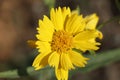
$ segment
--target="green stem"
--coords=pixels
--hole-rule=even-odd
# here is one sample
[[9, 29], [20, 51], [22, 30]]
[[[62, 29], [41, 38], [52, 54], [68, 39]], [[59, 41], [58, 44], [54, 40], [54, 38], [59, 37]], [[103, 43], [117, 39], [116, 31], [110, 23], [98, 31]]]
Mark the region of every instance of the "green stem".
[[15, 68], [15, 70], [6, 71], [4, 72], [0, 72], [0, 78], [19, 78], [20, 76], [19, 77], [18, 72]]
[[[0, 78], [20, 78], [22, 76], [34, 76], [41, 73], [42, 71], [46, 71], [51, 68], [46, 67], [40, 70], [36, 70], [38, 71], [34, 70], [34, 68], [33, 67], [29, 67], [25, 70], [27, 71], [25, 72], [24, 69], [22, 73], [19, 73], [19, 70], [16, 69], [2, 72], [0, 72]], [[23, 74], [25, 73], [27, 73], [29, 75]], [[21, 72], [22, 71], [20, 71], [20, 72]]]
[[115, 16], [117, 17], [114, 17], [105, 22], [104, 22], [97, 27], [97, 29], [100, 29], [107, 24], [113, 21], [118, 20], [120, 19], [120, 16]]

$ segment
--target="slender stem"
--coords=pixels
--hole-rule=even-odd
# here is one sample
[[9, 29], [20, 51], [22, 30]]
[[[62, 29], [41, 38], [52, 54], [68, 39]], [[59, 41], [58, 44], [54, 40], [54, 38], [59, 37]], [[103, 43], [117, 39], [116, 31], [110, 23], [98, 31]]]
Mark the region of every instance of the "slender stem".
[[105, 22], [104, 22], [97, 27], [97, 29], [101, 29], [103, 27], [107, 24], [113, 21], [118, 20], [120, 19], [120, 16], [115, 16], [117, 17], [114, 17]]

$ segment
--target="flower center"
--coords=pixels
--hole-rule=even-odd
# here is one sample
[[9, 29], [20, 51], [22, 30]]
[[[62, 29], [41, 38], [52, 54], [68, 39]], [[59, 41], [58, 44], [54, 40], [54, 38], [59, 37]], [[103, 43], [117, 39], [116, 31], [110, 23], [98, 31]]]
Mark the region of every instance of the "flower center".
[[57, 51], [59, 53], [65, 52], [71, 49], [72, 47], [72, 36], [68, 33], [63, 30], [60, 30], [55, 32], [54, 31], [51, 45], [52, 51]]

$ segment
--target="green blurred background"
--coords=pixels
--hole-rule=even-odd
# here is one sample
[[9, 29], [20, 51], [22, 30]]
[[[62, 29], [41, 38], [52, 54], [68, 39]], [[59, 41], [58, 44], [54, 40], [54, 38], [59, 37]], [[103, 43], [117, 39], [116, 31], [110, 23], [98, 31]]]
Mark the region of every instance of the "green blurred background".
[[[120, 0], [0, 0], [0, 72], [15, 69], [20, 69], [21, 73], [28, 76], [23, 76], [20, 78], [14, 79], [4, 78], [0, 78], [0, 80], [57, 80], [53, 78], [51, 79], [48, 77], [53, 74], [53, 71], [42, 71], [43, 74], [41, 76], [38, 72], [35, 76], [29, 76], [24, 72], [27, 67], [32, 65], [32, 62], [35, 57], [36, 54], [35, 49], [31, 48], [27, 45], [27, 40], [33, 39], [37, 39], [35, 37], [36, 32], [36, 28], [38, 25], [38, 19], [42, 19], [44, 14], [45, 15], [49, 15], [49, 10], [51, 7], [55, 7], [62, 6], [60, 7], [68, 6], [73, 10], [77, 8], [78, 7], [80, 7], [80, 13], [84, 14], [84, 16], [89, 15], [87, 14], [97, 13], [97, 14], [100, 18], [99, 24], [101, 24], [106, 21], [116, 16], [120, 16]], [[118, 61], [111, 64], [109, 64], [103, 67], [98, 68], [83, 74], [84, 73], [77, 72], [73, 74], [70, 78], [70, 80], [120, 80], [120, 61]], [[102, 41], [101, 42], [102, 44], [100, 50], [96, 51], [99, 53], [100, 52], [108, 51], [119, 48], [120, 46], [120, 20], [118, 21], [114, 21], [110, 22], [100, 29], [103, 33], [104, 37]]]

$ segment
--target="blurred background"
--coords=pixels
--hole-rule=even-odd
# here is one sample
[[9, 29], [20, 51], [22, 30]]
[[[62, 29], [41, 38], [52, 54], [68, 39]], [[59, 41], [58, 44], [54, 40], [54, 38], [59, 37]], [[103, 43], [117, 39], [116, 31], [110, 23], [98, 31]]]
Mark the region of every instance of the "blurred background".
[[[0, 0], [0, 72], [12, 69], [26, 68], [27, 66], [31, 66], [32, 64], [32, 62], [35, 57], [34, 53], [34, 49], [29, 47], [27, 44], [27, 40], [34, 39], [35, 41], [36, 28], [38, 25], [38, 19], [42, 19], [43, 17], [43, 15], [49, 15], [49, 8], [53, 6], [52, 3], [53, 0]], [[80, 13], [84, 14], [84, 16], [89, 14], [96, 13], [100, 18], [99, 24], [100, 24], [116, 16], [120, 16], [120, 0], [55, 0], [55, 5], [54, 7], [62, 6], [60, 7], [68, 6], [73, 10], [77, 8], [79, 5], [80, 9]], [[71, 80], [116, 80], [120, 80], [120, 61], [113, 63], [95, 70], [91, 71], [88, 73], [83, 74], [79, 73], [79, 72], [73, 75], [72, 76]], [[103, 32], [104, 36], [103, 40], [101, 41], [102, 43], [101, 48], [98, 52], [110, 50], [115, 49], [120, 47], [120, 21], [112, 21], [103, 27], [101, 30]], [[3, 79], [1, 78], [0, 80], [47, 80], [50, 78], [46, 79], [47, 78], [42, 79], [38, 76], [25, 76], [20, 78], [14, 79]]]

